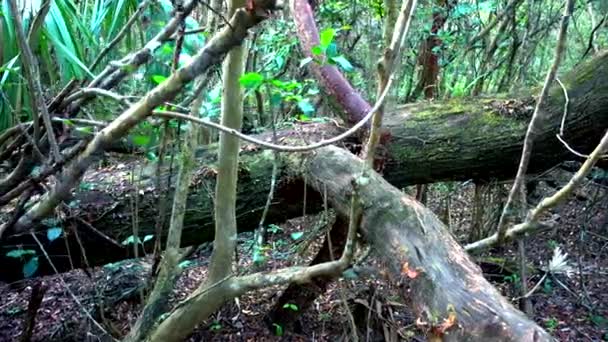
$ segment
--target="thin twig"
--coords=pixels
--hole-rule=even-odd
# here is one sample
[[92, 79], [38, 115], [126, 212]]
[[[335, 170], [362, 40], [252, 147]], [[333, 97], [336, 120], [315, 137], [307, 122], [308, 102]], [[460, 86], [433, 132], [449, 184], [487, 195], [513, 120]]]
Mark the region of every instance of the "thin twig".
[[89, 68], [92, 72], [98, 64], [107, 54], [111, 49], [115, 47], [126, 34], [128, 32], [129, 32], [131, 27], [136, 21], [143, 12], [147, 6], [150, 0], [146, 0], [139, 4], [137, 9], [125, 24], [125, 25], [114, 38], [100, 53], [93, 62]]
[[61, 155], [57, 142], [55, 138], [49, 113], [46, 106], [43, 96], [42, 86], [40, 82], [38, 63], [33, 54], [24, 33], [22, 19], [17, 7], [16, 0], [9, 0], [9, 3], [13, 17], [19, 47], [21, 52], [20, 57], [30, 92], [31, 103], [32, 107], [32, 113], [35, 131], [34, 138], [35, 143], [39, 144], [39, 131], [36, 132], [39, 118], [38, 113], [42, 116], [43, 123], [47, 132], [47, 137], [51, 150], [56, 161], [60, 161]]
[[525, 205], [525, 188], [524, 179], [527, 172], [536, 135], [537, 124], [542, 118], [541, 108], [544, 104], [549, 92], [549, 88], [557, 73], [566, 45], [567, 30], [569, 19], [572, 14], [574, 0], [566, 0], [566, 4], [563, 13], [555, 51], [554, 61], [548, 72], [540, 95], [537, 101], [535, 109], [527, 129], [520, 161], [514, 182], [499, 220], [497, 231], [499, 244], [504, 239], [509, 223], [513, 218], [513, 207], [515, 203], [519, 207]]

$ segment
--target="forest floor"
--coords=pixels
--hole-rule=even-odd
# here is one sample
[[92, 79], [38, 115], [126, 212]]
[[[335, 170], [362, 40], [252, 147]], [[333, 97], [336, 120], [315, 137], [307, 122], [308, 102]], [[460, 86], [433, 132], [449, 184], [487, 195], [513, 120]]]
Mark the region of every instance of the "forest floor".
[[[553, 213], [559, 215], [559, 226], [553, 231], [526, 238], [527, 262], [530, 267], [529, 289], [533, 288], [545, 272], [541, 269], [551, 260], [554, 248], [558, 246], [565, 252], [575, 273], [569, 277], [564, 275], [549, 276], [530, 297], [534, 310], [534, 319], [560, 341], [608, 341], [608, 188], [590, 183], [577, 192], [577, 196]], [[329, 341], [350, 340], [351, 328], [342, 298], [347, 298], [348, 306], [365, 341], [424, 341], [423, 333], [415, 324], [416, 318], [400, 298], [398, 285], [388, 285], [379, 272], [378, 276], [344, 280], [332, 284], [327, 292], [316, 300], [312, 308], [302, 313], [297, 332], [283, 331], [265, 320], [265, 315], [272, 307], [283, 288], [272, 288], [249, 294], [227, 304], [209, 320], [201, 324], [190, 341]], [[36, 318], [32, 341], [102, 341], [100, 332], [83, 313], [86, 308], [99, 320], [98, 297], [117, 297], [116, 290], [129, 299], [105, 304], [105, 328], [124, 334], [135, 321], [141, 309], [140, 289], [153, 260], [149, 257], [94, 268], [88, 276], [83, 270], [26, 280], [11, 284], [0, 284], [0, 341], [17, 341], [22, 333], [33, 286], [39, 283], [47, 288]], [[320, 238], [307, 245], [311, 231], [320, 236], [325, 232], [320, 228], [323, 214], [288, 221], [278, 226], [271, 225], [268, 232], [269, 249], [264, 269], [275, 269], [297, 263], [306, 264], [320, 246]], [[452, 185], [435, 185], [428, 191], [429, 205], [444, 221], [448, 216], [452, 233], [462, 241], [469, 241], [473, 214], [474, 186], [459, 184], [456, 188]], [[521, 295], [517, 273], [517, 243], [476, 256], [489, 280], [506, 296], [513, 299]], [[182, 300], [196, 288], [206, 276], [210, 249], [207, 245], [200, 248], [182, 265], [184, 270], [170, 299], [171, 304]], [[253, 235], [245, 232], [239, 236], [239, 272], [249, 272], [252, 268], [251, 248]], [[542, 181], [536, 193], [547, 194], [553, 191]], [[481, 204], [493, 218], [491, 200]], [[377, 265], [375, 259], [370, 256], [364, 263]], [[72, 294], [77, 298], [80, 304], [75, 303]], [[494, 189], [506, 187], [497, 184]]]

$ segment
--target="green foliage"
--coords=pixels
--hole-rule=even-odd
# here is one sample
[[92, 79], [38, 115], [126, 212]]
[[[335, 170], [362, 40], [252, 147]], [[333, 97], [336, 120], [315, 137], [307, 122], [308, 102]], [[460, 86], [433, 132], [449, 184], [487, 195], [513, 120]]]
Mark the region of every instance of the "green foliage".
[[290, 237], [295, 241], [296, 241], [302, 238], [304, 234], [303, 232], [294, 232], [290, 234]]
[[287, 303], [283, 305], [283, 309], [291, 310], [297, 312], [299, 310], [297, 305], [292, 303]]
[[151, 140], [152, 140], [150, 136], [142, 135], [137, 135], [133, 137], [133, 143], [138, 146], [143, 147], [144, 147], [148, 146]]
[[183, 270], [184, 269], [191, 267], [196, 264], [193, 261], [189, 260], [184, 260], [178, 264], [178, 267]]
[[275, 335], [280, 337], [283, 336], [284, 332], [283, 327], [280, 325], [276, 323], [274, 323], [272, 324], [275, 329]]
[[518, 286], [520, 282], [520, 278], [518, 274], [513, 273], [513, 274], [506, 276], [504, 276], [504, 280], [507, 282], [514, 284], [516, 286]]
[[264, 83], [265, 79], [262, 75], [256, 72], [250, 72], [242, 75], [239, 79], [240, 84], [246, 89], [250, 90], [259, 88], [259, 87]]
[[35, 255], [36, 253], [36, 251], [32, 250], [19, 248], [19, 249], [12, 250], [6, 253], [7, 258], [8, 257], [15, 258], [23, 258], [26, 256], [31, 255]]
[[218, 331], [222, 329], [222, 326], [220, 322], [219, 321], [215, 321], [210, 325], [209, 329], [212, 331]]
[[358, 279], [359, 277], [359, 275], [351, 268], [350, 268], [343, 271], [342, 276], [346, 279], [352, 279], [350, 280]]
[[24, 264], [22, 271], [25, 278], [29, 278], [33, 276], [36, 272], [38, 269], [39, 265], [39, 261], [37, 256], [35, 256], [31, 258]]
[[549, 295], [553, 293], [554, 289], [553, 283], [551, 279], [548, 277], [544, 279], [543, 286], [543, 292]]
[[144, 243], [153, 239], [153, 235], [149, 234], [144, 236], [143, 240], [138, 237], [133, 235], [129, 236], [121, 242], [121, 244], [126, 246], [128, 245], [139, 244], [143, 245]]
[[24, 262], [22, 269], [23, 276], [26, 278], [30, 278], [35, 274], [38, 269], [39, 263], [38, 256], [36, 255], [36, 251], [32, 250], [19, 248], [19, 249], [12, 250], [6, 253], [6, 256], [9, 257], [19, 259]]
[[55, 240], [61, 236], [63, 232], [63, 229], [60, 227], [55, 227], [47, 229], [47, 238], [49, 241], [53, 241]]
[[558, 247], [559, 247], [559, 243], [556, 241], [552, 239], [548, 241], [547, 244], [549, 248], [549, 249], [553, 250]]
[[608, 316], [600, 315], [596, 314], [592, 314], [589, 318], [591, 322], [599, 328], [603, 330], [604, 330], [608, 329]]
[[312, 61], [322, 64], [324, 61], [331, 65], [336, 65], [346, 72], [350, 72], [354, 69], [352, 65], [344, 55], [338, 55], [337, 45], [335, 42], [336, 34], [344, 29], [326, 28], [319, 33], [320, 41], [319, 45], [317, 45], [311, 48], [311, 52], [314, 58], [306, 58], [300, 62], [300, 68]]
[[545, 320], [545, 326], [547, 330], [551, 333], [554, 332], [557, 327], [558, 327], [559, 323], [558, 319], [554, 317], [552, 317]]
[[273, 224], [269, 224], [271, 225], [268, 225], [268, 231], [273, 234], [276, 234], [283, 231], [283, 229], [277, 225]]
[[167, 77], [162, 75], [152, 75], [151, 79], [154, 83], [158, 85], [167, 80]]

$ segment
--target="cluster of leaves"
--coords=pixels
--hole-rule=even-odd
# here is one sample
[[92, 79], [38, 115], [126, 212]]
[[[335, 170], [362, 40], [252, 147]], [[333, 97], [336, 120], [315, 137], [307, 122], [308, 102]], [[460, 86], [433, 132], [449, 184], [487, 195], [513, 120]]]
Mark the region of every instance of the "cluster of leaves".
[[315, 87], [307, 87], [306, 83], [302, 83], [297, 81], [284, 81], [276, 79], [269, 79], [257, 72], [244, 73], [240, 78], [240, 83], [247, 91], [255, 91], [265, 86], [270, 94], [270, 102], [274, 107], [283, 101], [289, 103], [295, 103], [301, 112], [300, 119], [307, 120], [316, 111], [310, 100], [310, 96], [316, 95], [319, 90]]
[[341, 31], [350, 29], [350, 26], [345, 26], [340, 29], [327, 28], [321, 31], [319, 36], [320, 38], [320, 44], [312, 47], [311, 52], [313, 56], [303, 59], [300, 63], [300, 68], [313, 61], [320, 64], [326, 63], [332, 65], [336, 65], [346, 72], [350, 72], [353, 71], [353, 66], [344, 55], [338, 54], [338, 49], [335, 40], [336, 35]]
[[[36, 273], [39, 267], [39, 257], [35, 250], [29, 249], [17, 248], [7, 252], [6, 256], [10, 258], [19, 259], [23, 264], [22, 269], [22, 273], [25, 278], [33, 277]], [[46, 230], [46, 237], [49, 242], [53, 242], [54, 241], [63, 235], [63, 228], [58, 225], [59, 221], [55, 219], [47, 219], [42, 221], [43, 224], [48, 227]]]

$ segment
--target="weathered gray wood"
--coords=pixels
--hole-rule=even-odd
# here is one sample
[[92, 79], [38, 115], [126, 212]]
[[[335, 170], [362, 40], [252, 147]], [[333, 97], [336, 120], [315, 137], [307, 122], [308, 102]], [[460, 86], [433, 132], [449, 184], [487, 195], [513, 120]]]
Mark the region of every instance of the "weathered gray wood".
[[[451, 235], [443, 223], [428, 209], [390, 184], [377, 173], [371, 171], [368, 184], [359, 187], [358, 192], [362, 203], [363, 215], [361, 223], [366, 239], [388, 267], [394, 280], [406, 282], [410, 290], [402, 294], [410, 300], [420, 322], [428, 324], [429, 334], [444, 341], [548, 341], [552, 338], [541, 328], [513, 306], [484, 278], [480, 269]], [[350, 210], [351, 180], [359, 175], [364, 166], [363, 162], [348, 152], [335, 147], [326, 147], [308, 157], [303, 171], [308, 176], [313, 187], [318, 191], [326, 189], [330, 203], [339, 215], [347, 216]]]

